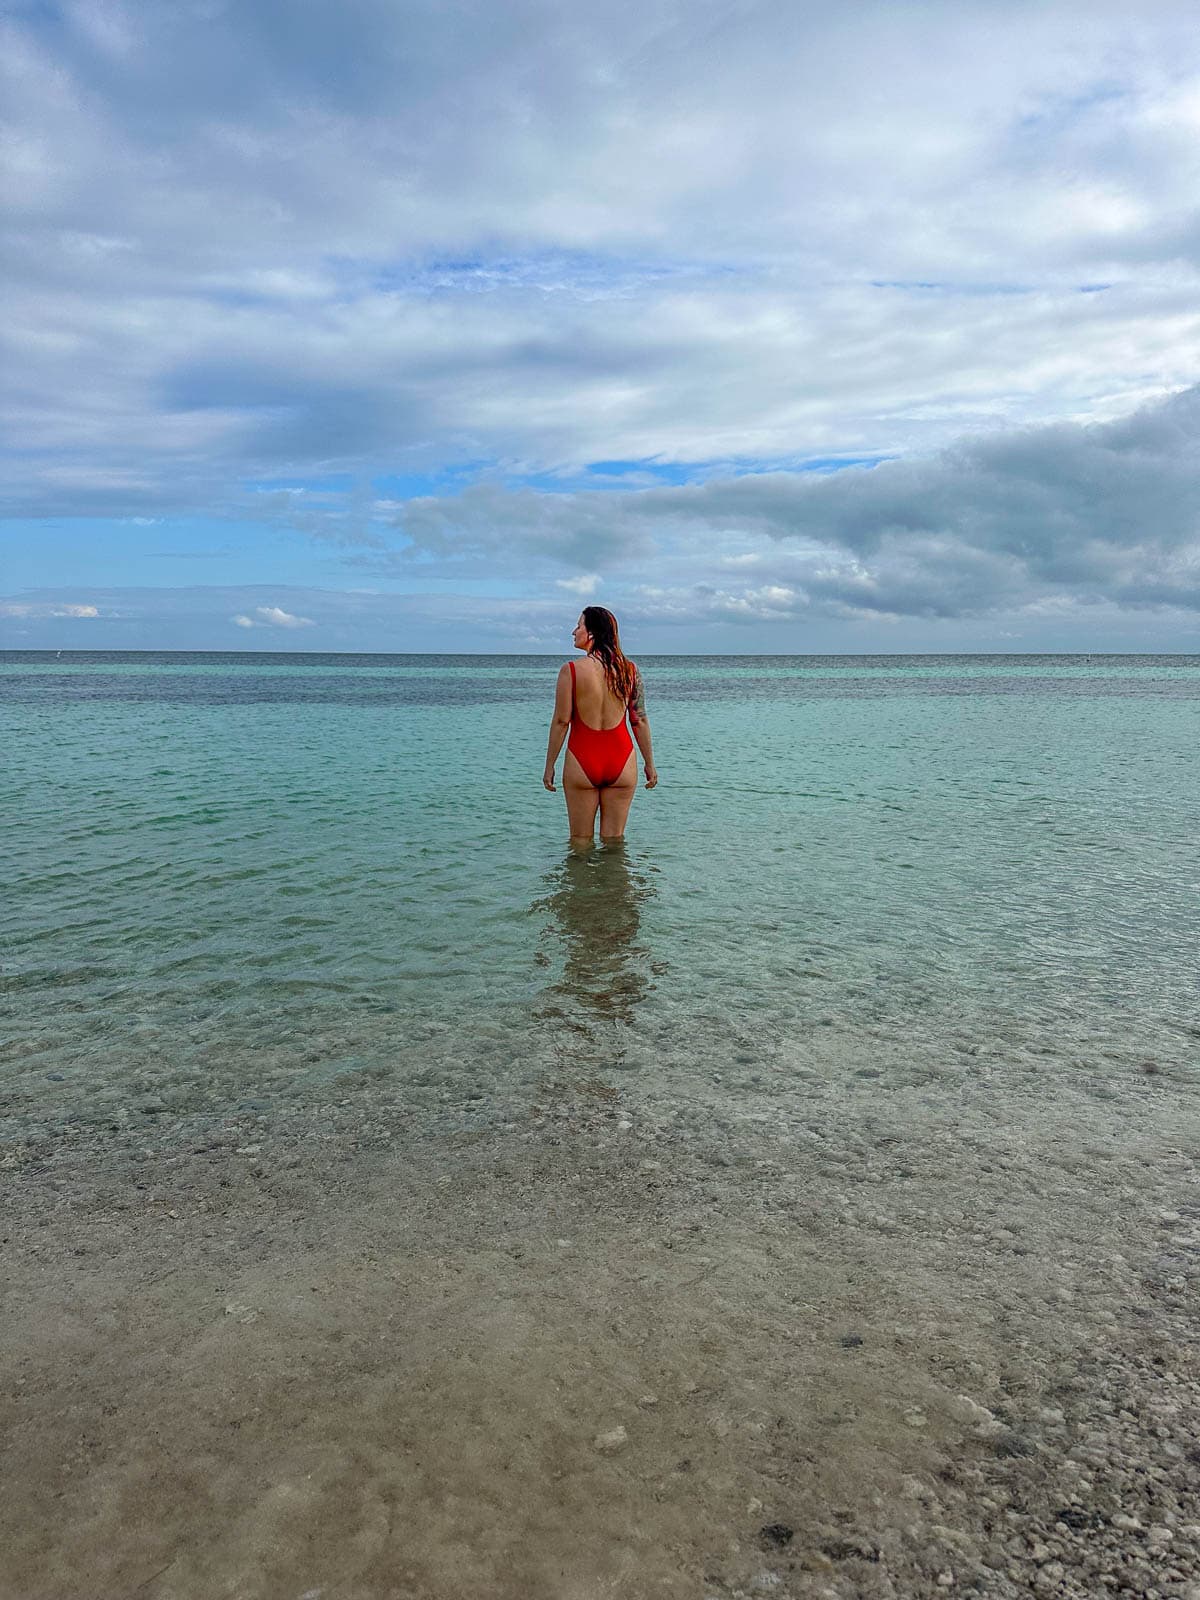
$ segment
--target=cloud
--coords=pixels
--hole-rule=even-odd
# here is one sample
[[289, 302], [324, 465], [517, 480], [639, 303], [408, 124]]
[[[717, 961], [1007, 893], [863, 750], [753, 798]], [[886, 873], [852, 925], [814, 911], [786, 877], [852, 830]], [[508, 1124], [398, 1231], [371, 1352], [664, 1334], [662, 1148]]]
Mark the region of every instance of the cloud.
[[1200, 606], [1200, 387], [1118, 421], [1100, 425], [1062, 425], [993, 434], [961, 442], [927, 459], [886, 463], [815, 480], [777, 473], [647, 494], [642, 515], [688, 518], [694, 528], [754, 530], [779, 543], [814, 541], [835, 554], [832, 563], [811, 555], [804, 563], [804, 587], [811, 604], [914, 615], [980, 615], [1054, 595], [1126, 605]]
[[96, 606], [88, 604], [77, 604], [58, 602], [44, 603], [0, 602], [0, 616], [15, 618], [70, 618], [83, 619], [98, 618], [101, 614]]
[[270, 585], [196, 585], [185, 587], [113, 586], [89, 591], [99, 617], [82, 623], [54, 590], [37, 590], [0, 602], [0, 615], [15, 618], [10, 634], [28, 648], [180, 649], [197, 650], [229, 648], [229, 626], [254, 629], [253, 650], [293, 652], [299, 643], [294, 628], [277, 622], [280, 615], [320, 630], [320, 649], [427, 652], [441, 649], [567, 651], [577, 610], [562, 597], [528, 598], [497, 595], [415, 595]]
[[611, 462], [790, 468], [814, 458], [929, 452], [966, 431], [1064, 417], [1104, 419], [1192, 380], [1199, 363], [1195, 29], [1174, 0], [1138, 6], [955, 4], [698, 7], [653, 0], [636, 10], [604, 0], [579, 12], [525, 0], [462, 18], [431, 0], [346, 0], [345, 5], [147, 6], [78, 0], [66, 8], [21, 7], [0, 24], [0, 59], [13, 126], [5, 184], [12, 222], [5, 247], [9, 515], [175, 517], [192, 511], [262, 517], [310, 538], [368, 545], [380, 536], [369, 509], [340, 494], [260, 496], [264, 482], [470, 471], [513, 484]]
[[[1199, 386], [1110, 423], [1052, 425], [971, 436], [927, 457], [850, 469], [831, 475], [771, 472], [638, 491], [540, 495], [483, 488], [439, 501], [423, 501], [403, 522], [413, 547], [389, 569], [414, 568], [422, 556], [494, 568], [515, 562], [576, 565], [581, 573], [557, 584], [592, 583], [595, 568], [634, 583], [645, 604], [667, 605], [672, 591], [714, 614], [752, 619], [770, 615], [982, 617], [1055, 599], [1080, 604], [1200, 609], [1200, 391]], [[736, 573], [745, 587], [728, 587]]]
[[[824, 620], [863, 625], [1076, 615], [1197, 614], [1194, 380], [1200, 368], [1199, 35], [1177, 0], [1121, 7], [1076, 0], [783, 5], [596, 4], [568, 11], [540, 0], [476, 9], [471, 26], [434, 0], [140, 6], [121, 0], [9, 8], [0, 25], [0, 72], [11, 123], [1, 158], [8, 211], [0, 416], [8, 443], [0, 516], [128, 519], [145, 543], [170, 543], [182, 519], [225, 520], [233, 544], [260, 530], [240, 571], [279, 583], [181, 592], [177, 610], [155, 590], [95, 591], [97, 613], [72, 613], [81, 585], [14, 596], [7, 617], [146, 641], [158, 626], [256, 630], [254, 644], [282, 648], [304, 627], [385, 639], [478, 637], [481, 596], [503, 596], [499, 641], [558, 640], [563, 602], [598, 592], [653, 627], [739, 629], [751, 639]], [[293, 584], [322, 570], [439, 592], [350, 602]], [[60, 575], [29, 541], [26, 581]]]
[[[617, 613], [628, 648], [639, 657], [658, 652], [741, 653], [1065, 650], [1200, 651], [1200, 612], [1162, 604], [1136, 609], [1060, 594], [984, 616], [908, 616], [868, 609], [834, 611], [808, 602], [797, 581], [787, 582], [769, 569], [769, 548], [757, 582], [708, 582], [700, 560], [659, 584], [629, 582], [605, 588], [605, 603]], [[317, 635], [262, 625], [237, 636], [248, 650], [290, 653], [303, 648], [352, 652], [498, 651], [507, 654], [533, 652], [560, 661], [570, 654], [569, 638], [579, 608], [559, 591], [547, 596], [404, 594], [272, 586], [272, 596], [292, 613], [312, 617]], [[101, 615], [94, 619], [30, 617], [5, 622], [4, 643], [11, 649], [218, 650], [231, 648], [230, 618], [239, 614], [253, 618], [265, 586], [198, 585], [186, 588], [112, 587], [89, 592]], [[53, 608], [49, 590], [21, 597]], [[776, 551], [781, 573], [791, 552]]]
[[313, 625], [312, 619], [290, 614], [276, 606], [257, 608], [257, 613], [269, 625], [287, 628], [299, 628]]
[[276, 605], [270, 606], [256, 606], [255, 611], [256, 621], [242, 612], [229, 619], [241, 628], [268, 627], [278, 627], [288, 629], [294, 629], [315, 626], [313, 619], [289, 613]]
[[[409, 501], [390, 519], [409, 541], [409, 554], [401, 558], [401, 565], [420, 554], [458, 561], [485, 558], [489, 563], [521, 568], [545, 563], [583, 569], [583, 576], [592, 577], [589, 568], [611, 569], [645, 553], [646, 539], [635, 520], [621, 516], [621, 499], [606, 493], [548, 493], [532, 489], [509, 490], [498, 484], [478, 484], [454, 496], [420, 496]], [[371, 557], [361, 557], [357, 564], [369, 567], [376, 564]], [[569, 581], [578, 585], [580, 573]]]

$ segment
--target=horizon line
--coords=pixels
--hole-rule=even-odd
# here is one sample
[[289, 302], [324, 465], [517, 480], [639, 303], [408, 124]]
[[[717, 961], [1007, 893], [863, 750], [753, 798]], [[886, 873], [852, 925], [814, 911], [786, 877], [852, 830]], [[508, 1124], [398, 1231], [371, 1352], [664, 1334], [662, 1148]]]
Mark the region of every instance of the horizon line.
[[[344, 656], [350, 658], [365, 656], [411, 657], [454, 656], [475, 659], [510, 656], [558, 659], [562, 651], [502, 650], [475, 652], [444, 650], [403, 651], [383, 650], [346, 651], [342, 650], [233, 650], [218, 648], [145, 647], [136, 649], [105, 647], [0, 647], [0, 656], [31, 655], [56, 657], [90, 655], [212, 655], [277, 657], [298, 656]], [[902, 659], [918, 656], [956, 658], [975, 656], [1035, 657], [1163, 657], [1200, 658], [1200, 650], [1120, 651], [1097, 649], [1008, 651], [1004, 650], [949, 651], [943, 650], [875, 651], [767, 651], [673, 652], [649, 650], [638, 654], [661, 658], [695, 659], [754, 658], [766, 659], [783, 657], [823, 659], [838, 659], [844, 657]]]

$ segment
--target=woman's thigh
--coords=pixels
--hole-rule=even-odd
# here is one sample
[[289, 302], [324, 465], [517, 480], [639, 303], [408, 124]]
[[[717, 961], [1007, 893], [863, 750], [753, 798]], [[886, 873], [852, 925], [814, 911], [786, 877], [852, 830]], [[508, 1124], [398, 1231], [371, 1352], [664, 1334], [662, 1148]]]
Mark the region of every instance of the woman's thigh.
[[623, 835], [627, 819], [636, 790], [638, 778], [636, 752], [631, 752], [621, 776], [616, 783], [607, 786], [599, 792], [600, 822], [600, 838], [617, 838]]
[[562, 780], [568, 816], [570, 837], [575, 838], [592, 838], [594, 834], [596, 813], [601, 801], [601, 793], [588, 780], [575, 756], [568, 750], [565, 755]]

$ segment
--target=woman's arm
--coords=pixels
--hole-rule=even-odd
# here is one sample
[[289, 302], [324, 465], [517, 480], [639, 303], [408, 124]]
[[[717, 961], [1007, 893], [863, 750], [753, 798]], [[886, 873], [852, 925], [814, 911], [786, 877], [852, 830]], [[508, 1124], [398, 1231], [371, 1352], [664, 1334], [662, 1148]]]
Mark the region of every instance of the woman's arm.
[[645, 710], [645, 693], [641, 673], [638, 669], [636, 673], [634, 694], [630, 703], [631, 711], [630, 722], [634, 736], [644, 759], [646, 787], [651, 789], [657, 785], [658, 779], [653, 757], [650, 727]]
[[559, 672], [557, 681], [555, 707], [550, 726], [546, 762], [543, 780], [544, 788], [555, 793], [555, 765], [570, 726], [571, 710], [571, 686], [570, 663], [564, 663]]
[[642, 714], [633, 730], [634, 736], [644, 759], [645, 775], [645, 782], [648, 789], [655, 787], [658, 781], [658, 776], [653, 757], [649, 720]]

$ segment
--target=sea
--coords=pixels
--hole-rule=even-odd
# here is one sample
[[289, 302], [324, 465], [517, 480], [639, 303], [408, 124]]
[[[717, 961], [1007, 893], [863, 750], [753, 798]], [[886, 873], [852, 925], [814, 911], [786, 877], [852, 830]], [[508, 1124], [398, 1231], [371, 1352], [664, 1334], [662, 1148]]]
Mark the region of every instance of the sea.
[[1107, 1084], [1132, 1072], [1194, 1075], [1200, 1053], [1200, 655], [640, 656], [661, 783], [636, 795], [623, 848], [569, 849], [563, 799], [541, 782], [558, 659], [545, 656], [0, 652], [4, 863], [0, 936], [0, 1109], [10, 1133], [64, 1119], [116, 1126], [132, 1115], [211, 1119], [236, 1106], [312, 1108], [360, 1094], [411, 1103], [432, 1129], [501, 1119], [553, 1081], [615, 1083], [651, 1098], [785, 1082], [793, 1070], [912, 1088], [949, 1080], [998, 1047], [1102, 1098]]

